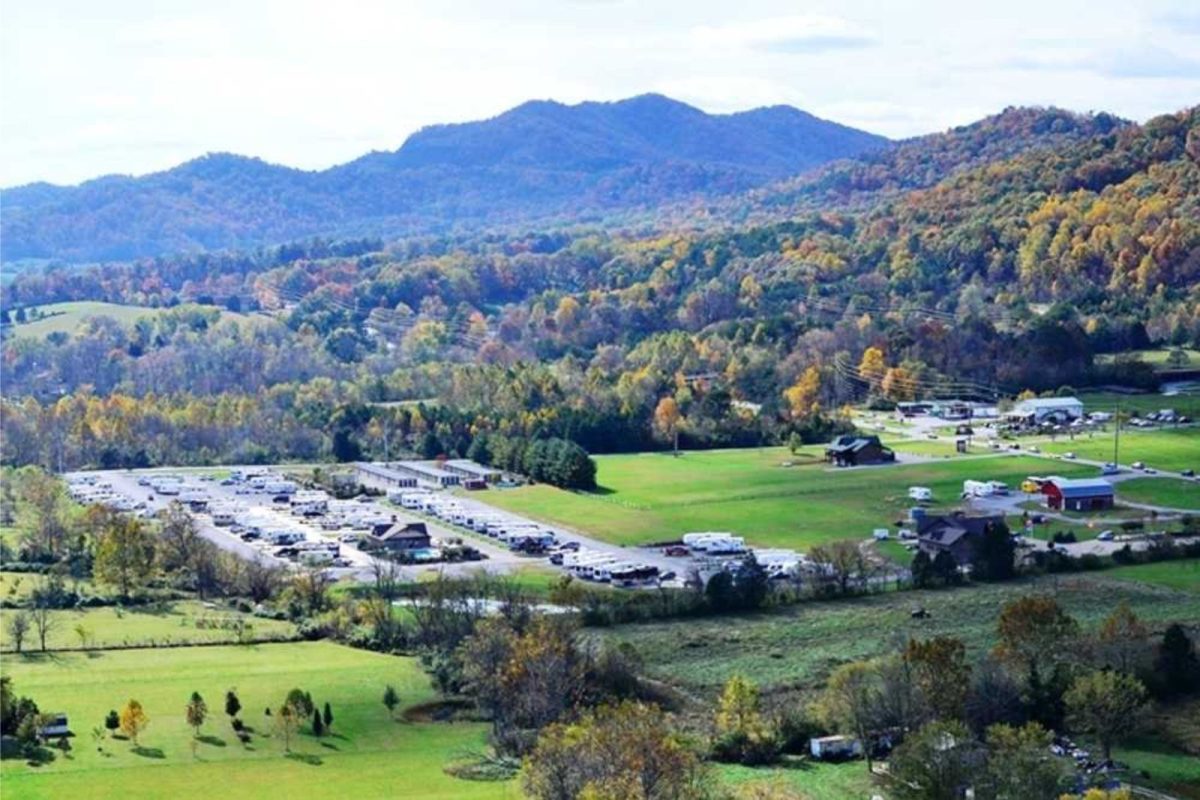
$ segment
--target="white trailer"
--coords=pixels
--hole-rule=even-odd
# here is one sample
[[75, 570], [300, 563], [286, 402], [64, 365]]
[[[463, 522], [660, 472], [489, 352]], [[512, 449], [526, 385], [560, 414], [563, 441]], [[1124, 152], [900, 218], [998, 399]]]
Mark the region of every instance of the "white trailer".
[[962, 497], [973, 497], [980, 498], [992, 496], [995, 492], [994, 488], [990, 482], [970, 480], [964, 480]]

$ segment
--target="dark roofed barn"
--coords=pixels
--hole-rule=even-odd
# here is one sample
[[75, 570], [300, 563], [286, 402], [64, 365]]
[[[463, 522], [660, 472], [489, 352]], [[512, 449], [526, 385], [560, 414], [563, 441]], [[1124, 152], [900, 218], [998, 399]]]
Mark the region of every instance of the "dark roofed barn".
[[969, 564], [972, 559], [976, 545], [990, 525], [1001, 524], [1005, 521], [1003, 515], [978, 516], [969, 516], [961, 512], [956, 512], [946, 515], [929, 515], [922, 518], [919, 523], [917, 532], [918, 546], [932, 558], [942, 551], [948, 551], [959, 565]]
[[411, 522], [407, 523], [395, 523], [382, 533], [373, 534], [368, 538], [369, 546], [375, 549], [386, 550], [392, 552], [406, 551], [429, 548], [431, 544], [431, 539], [424, 522]]
[[873, 464], [890, 463], [895, 461], [895, 454], [891, 449], [883, 446], [878, 436], [844, 435], [837, 437], [825, 450], [825, 460], [838, 466], [856, 466]]

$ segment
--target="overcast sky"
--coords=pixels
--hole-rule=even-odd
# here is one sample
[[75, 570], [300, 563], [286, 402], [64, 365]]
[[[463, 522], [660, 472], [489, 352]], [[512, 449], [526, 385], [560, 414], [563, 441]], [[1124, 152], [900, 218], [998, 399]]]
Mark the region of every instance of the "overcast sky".
[[987, 3], [847, 0], [811, 3], [804, 0], [491, 0], [484, 2], [372, 0], [0, 0], [0, 186], [39, 180], [69, 184], [107, 173], [139, 174], [162, 169], [208, 152], [231, 151], [303, 168], [322, 168], [376, 149], [395, 150], [409, 133], [427, 124], [485, 118], [530, 98], [611, 100], [651, 91], [664, 93], [714, 113], [770, 104], [791, 104], [830, 119], [896, 138], [948, 128], [1017, 104], [1052, 104], [1077, 110], [1107, 110], [1139, 120], [1200, 102], [1200, 3], [1183, 2], [1014, 0]]

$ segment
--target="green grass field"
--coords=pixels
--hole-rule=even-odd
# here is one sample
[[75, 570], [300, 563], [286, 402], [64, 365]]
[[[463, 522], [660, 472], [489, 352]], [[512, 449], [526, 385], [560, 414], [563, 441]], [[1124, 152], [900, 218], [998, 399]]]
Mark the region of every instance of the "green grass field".
[[[441, 770], [448, 761], [484, 746], [485, 725], [469, 723], [416, 723], [391, 720], [380, 700], [385, 684], [395, 685], [405, 707], [434, 699], [427, 679], [414, 659], [381, 655], [322, 642], [233, 647], [216, 647], [62, 655], [45, 660], [5, 659], [3, 674], [12, 676], [18, 693], [32, 695], [43, 709], [66, 712], [76, 735], [71, 753], [37, 769], [15, 761], [3, 762], [4, 798], [182, 798], [210, 793], [241, 798], [372, 798], [395, 797], [439, 799], [519, 797], [515, 783], [471, 783], [449, 777]], [[262, 735], [271, 727], [263, 709], [278, 705], [293, 686], [309, 690], [319, 706], [329, 701], [334, 712], [334, 734], [318, 740], [306, 732], [293, 740], [291, 757], [285, 754], [282, 739]], [[89, 732], [109, 711], [132, 697], [140, 700], [151, 720], [136, 751], [128, 741], [107, 740], [99, 754]], [[194, 756], [183, 710], [191, 691], [199, 691], [208, 702], [210, 714]], [[223, 695], [234, 686], [243, 702], [242, 719], [256, 731], [248, 749], [237, 741], [223, 712]]]
[[[12, 331], [14, 336], [32, 337], [40, 339], [54, 332], [71, 333], [88, 317], [99, 316], [110, 317], [123, 324], [130, 325], [140, 318], [159, 314], [163, 309], [94, 301], [79, 301], [43, 305], [37, 308], [46, 316], [39, 319], [14, 325]], [[221, 317], [245, 320], [252, 319], [247, 315], [221, 309]]]
[[[1166, 364], [1167, 358], [1172, 353], [1172, 348], [1157, 348], [1144, 350], [1129, 351], [1123, 355], [1135, 356], [1145, 362], [1154, 366], [1158, 369], [1164, 369], [1168, 368]], [[1200, 364], [1200, 351], [1194, 349], [1182, 348], [1187, 360], [1187, 367], [1195, 367]], [[1109, 354], [1101, 354], [1094, 359], [1099, 363], [1111, 363], [1114, 357]]]
[[[29, 596], [44, 580], [43, 576], [36, 574], [12, 572], [0, 572], [0, 599], [15, 600], [20, 600]], [[92, 585], [90, 581], [76, 581], [72, 579], [67, 582], [68, 588], [85, 593], [92, 591]]]
[[1123, 481], [1117, 485], [1117, 491], [1122, 499], [1140, 503], [1200, 511], [1200, 482], [1167, 478], [1137, 478]]
[[[907, 497], [908, 486], [929, 486], [942, 506], [957, 504], [964, 479], [1003, 480], [1014, 486], [1028, 475], [1045, 473], [1045, 461], [1019, 456], [949, 459], [916, 464], [842, 470], [832, 468], [814, 457], [815, 448], [795, 457], [782, 448], [688, 452], [677, 458], [664, 453], [597, 457], [599, 493], [571, 493], [543, 485], [488, 493], [487, 503], [574, 529], [619, 544], [638, 544], [675, 539], [689, 531], [732, 531], [759, 545], [807, 548], [832, 539], [869, 536], [873, 527], [892, 526], [912, 504]], [[1093, 475], [1094, 467], [1063, 465], [1055, 471], [1065, 475]]]
[[[650, 675], [700, 693], [714, 695], [730, 674], [738, 673], [751, 676], [767, 688], [811, 689], [818, 687], [837, 664], [882, 654], [901, 636], [955, 635], [965, 642], [974, 658], [994, 645], [996, 618], [1005, 601], [1036, 592], [1050, 592], [1085, 628], [1097, 626], [1123, 597], [1151, 629], [1160, 629], [1172, 621], [1200, 619], [1200, 595], [1164, 586], [1107, 577], [1120, 572], [1107, 572], [1024, 579], [1010, 583], [977, 585], [957, 590], [893, 592], [843, 600], [804, 603], [762, 613], [622, 626], [598, 635], [633, 645], [643, 657]], [[927, 619], [911, 619], [911, 610], [923, 606], [931, 616]]]
[[[76, 630], [81, 624], [86, 630], [89, 647], [112, 647], [194, 643], [234, 643], [239, 640], [236, 630], [211, 624], [221, 621], [245, 620], [244, 640], [278, 639], [291, 636], [294, 630], [292, 623], [260, 618], [223, 609], [208, 609], [197, 601], [181, 601], [160, 605], [134, 606], [126, 608], [108, 607], [52, 611], [53, 625], [47, 638], [47, 649], [56, 650], [81, 647], [81, 639]], [[6, 622], [15, 610], [3, 608], [0, 612], [0, 650], [11, 651], [14, 647]], [[38, 646], [32, 630], [25, 641], [25, 650], [31, 650]], [[39, 576], [25, 576], [26, 579], [35, 579]]]
[[1165, 395], [1156, 393], [1134, 394], [1123, 394], [1104, 392], [1083, 393], [1076, 395], [1083, 403], [1087, 412], [1113, 412], [1119, 404], [1123, 413], [1137, 412], [1141, 414], [1167, 409], [1172, 409], [1178, 414], [1191, 416], [1194, 420], [1200, 413], [1200, 392], [1192, 391], [1181, 394]]
[[[1159, 469], [1177, 471], [1187, 468], [1200, 469], [1200, 427], [1183, 427], [1157, 430], [1122, 429], [1119, 448], [1120, 463], [1129, 464], [1135, 461], [1143, 461], [1148, 465]], [[1090, 438], [1085, 436], [1040, 444], [1043, 451], [1050, 454], [1075, 453], [1078, 457], [1098, 461], [1108, 461], [1112, 459], [1113, 449], [1113, 433], [1109, 432]]]
[[1104, 572], [1105, 577], [1151, 584], [1200, 594], [1200, 560], [1177, 560], [1117, 567]]
[[841, 763], [818, 762], [800, 758], [789, 759], [779, 766], [760, 768], [751, 768], [740, 766], [722, 766], [720, 772], [723, 779], [731, 785], [736, 786], [747, 783], [776, 785], [798, 791], [805, 800], [845, 800], [849, 798], [867, 798], [880, 791], [874, 784], [863, 761], [852, 761]]

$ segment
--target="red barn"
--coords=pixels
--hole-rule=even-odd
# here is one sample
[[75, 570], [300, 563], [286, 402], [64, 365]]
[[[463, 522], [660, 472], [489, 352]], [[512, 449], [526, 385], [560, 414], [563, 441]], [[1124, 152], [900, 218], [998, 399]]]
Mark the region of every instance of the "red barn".
[[1087, 511], [1109, 509], [1114, 506], [1114, 488], [1110, 483], [1101, 479], [1078, 479], [1072, 480], [1054, 477], [1042, 484], [1041, 491], [1047, 498], [1047, 505], [1053, 509], [1073, 511]]

